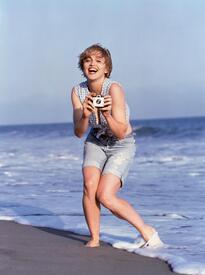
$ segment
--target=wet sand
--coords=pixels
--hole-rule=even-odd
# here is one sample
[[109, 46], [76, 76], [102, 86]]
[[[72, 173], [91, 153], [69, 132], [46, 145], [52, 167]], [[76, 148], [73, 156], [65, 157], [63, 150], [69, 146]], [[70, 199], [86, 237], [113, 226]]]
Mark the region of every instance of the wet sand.
[[176, 274], [171, 271], [169, 265], [160, 260], [141, 256], [114, 248], [108, 244], [101, 242], [101, 246], [97, 248], [87, 248], [83, 246], [89, 238], [87, 236], [79, 235], [66, 231], [40, 227], [35, 227], [28, 225], [23, 225], [10, 221], [0, 221], [0, 274], [3, 275], [85, 275], [136, 275], [172, 275]]

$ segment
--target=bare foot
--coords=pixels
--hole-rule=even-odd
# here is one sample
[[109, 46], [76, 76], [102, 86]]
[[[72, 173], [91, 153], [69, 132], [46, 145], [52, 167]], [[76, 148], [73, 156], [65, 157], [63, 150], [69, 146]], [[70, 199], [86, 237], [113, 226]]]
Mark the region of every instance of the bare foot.
[[99, 240], [94, 240], [92, 239], [86, 243], [85, 247], [91, 247], [89, 248], [99, 247], [100, 245]]

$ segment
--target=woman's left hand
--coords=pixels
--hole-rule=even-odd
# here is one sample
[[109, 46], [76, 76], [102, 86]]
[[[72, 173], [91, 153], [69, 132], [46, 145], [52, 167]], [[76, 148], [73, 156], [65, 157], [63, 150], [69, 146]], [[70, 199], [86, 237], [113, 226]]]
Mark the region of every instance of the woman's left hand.
[[100, 110], [102, 113], [104, 117], [109, 116], [111, 115], [112, 105], [112, 97], [110, 95], [106, 95], [105, 97], [104, 95], [104, 107], [100, 108]]

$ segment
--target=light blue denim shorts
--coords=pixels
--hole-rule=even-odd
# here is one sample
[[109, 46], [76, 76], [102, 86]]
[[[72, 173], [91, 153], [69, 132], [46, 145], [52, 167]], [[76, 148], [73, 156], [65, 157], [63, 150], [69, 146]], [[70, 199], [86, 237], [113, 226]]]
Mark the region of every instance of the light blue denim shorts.
[[131, 164], [134, 158], [136, 150], [135, 140], [132, 133], [123, 139], [119, 140], [117, 139], [113, 141], [112, 139], [106, 141], [106, 143], [99, 140], [90, 132], [88, 136], [85, 141], [83, 159], [83, 163], [82, 167], [91, 166], [98, 167], [101, 171], [102, 175], [110, 173], [120, 178], [121, 182], [121, 188], [124, 183], [124, 181], [128, 173]]

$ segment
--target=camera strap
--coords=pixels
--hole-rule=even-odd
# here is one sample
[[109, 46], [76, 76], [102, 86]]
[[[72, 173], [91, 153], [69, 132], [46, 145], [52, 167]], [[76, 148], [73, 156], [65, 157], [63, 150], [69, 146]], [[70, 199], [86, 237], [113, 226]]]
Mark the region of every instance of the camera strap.
[[96, 124], [99, 125], [101, 124], [101, 121], [100, 112], [99, 108], [96, 108], [95, 112], [95, 116]]
[[99, 108], [97, 108], [97, 112], [98, 120], [98, 124], [101, 124], [101, 119], [100, 112]]

